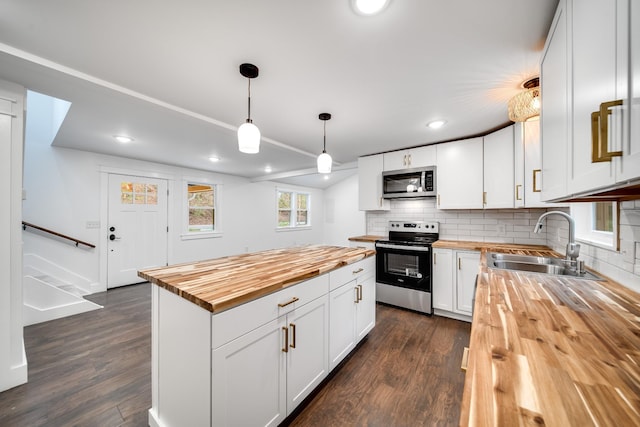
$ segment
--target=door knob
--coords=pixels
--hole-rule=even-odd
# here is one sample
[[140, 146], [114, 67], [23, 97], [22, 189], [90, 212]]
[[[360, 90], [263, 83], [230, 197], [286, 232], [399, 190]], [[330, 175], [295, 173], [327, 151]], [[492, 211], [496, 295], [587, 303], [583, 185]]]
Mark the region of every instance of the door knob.
[[113, 226], [112, 225], [109, 229], [110, 232], [114, 232], [115, 231], [115, 227]]
[[115, 234], [110, 234], [109, 236], [109, 240], [113, 241], [114, 240], [119, 240], [120, 238], [115, 236]]

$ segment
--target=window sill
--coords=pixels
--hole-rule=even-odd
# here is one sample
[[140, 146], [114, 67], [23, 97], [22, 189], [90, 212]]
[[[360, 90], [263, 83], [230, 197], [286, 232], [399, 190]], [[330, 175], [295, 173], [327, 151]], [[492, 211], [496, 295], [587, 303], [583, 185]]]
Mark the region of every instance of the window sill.
[[202, 239], [217, 238], [222, 237], [222, 232], [196, 232], [192, 233], [184, 233], [180, 235], [182, 241], [183, 240], [193, 240]]
[[301, 226], [299, 227], [280, 227], [276, 228], [276, 232], [282, 232], [297, 231], [310, 230], [313, 228], [310, 226]]
[[582, 238], [578, 237], [577, 236], [576, 240], [578, 243], [596, 247], [602, 249], [608, 250], [613, 252], [617, 252], [616, 248], [611, 244], [598, 241], [594, 240], [590, 240], [583, 237]]

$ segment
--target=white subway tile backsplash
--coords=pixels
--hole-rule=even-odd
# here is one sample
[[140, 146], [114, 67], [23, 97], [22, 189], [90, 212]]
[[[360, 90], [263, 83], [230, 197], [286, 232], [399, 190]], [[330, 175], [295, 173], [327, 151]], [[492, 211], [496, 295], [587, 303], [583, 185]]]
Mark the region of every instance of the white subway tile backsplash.
[[[392, 200], [391, 210], [385, 212], [375, 211], [367, 212], [367, 233], [386, 236], [388, 232], [388, 220], [438, 221], [440, 225], [440, 238], [446, 240], [462, 240], [540, 245], [545, 245], [560, 253], [564, 253], [568, 238], [568, 221], [551, 215], [544, 221], [542, 231], [538, 233], [533, 233], [533, 228], [541, 214], [548, 209], [454, 210], [438, 210], [434, 199], [421, 199], [417, 200]], [[580, 257], [586, 265], [613, 279], [640, 292], [640, 200], [624, 202], [620, 203], [620, 251], [613, 251], [582, 243]], [[568, 212], [567, 208], [554, 208], [548, 210], [561, 210]], [[504, 227], [504, 233], [499, 233], [499, 227]]]

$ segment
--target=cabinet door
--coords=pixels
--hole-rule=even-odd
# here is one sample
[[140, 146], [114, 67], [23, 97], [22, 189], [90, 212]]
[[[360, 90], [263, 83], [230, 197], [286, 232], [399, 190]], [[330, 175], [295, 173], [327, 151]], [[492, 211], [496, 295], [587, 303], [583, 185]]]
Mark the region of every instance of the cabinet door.
[[524, 188], [525, 154], [524, 127], [525, 122], [518, 122], [514, 124], [514, 203], [514, 208], [520, 208], [525, 206]]
[[566, 0], [560, 0], [546, 43], [541, 62], [541, 97], [542, 161], [543, 177], [541, 199], [545, 201], [567, 196], [567, 178], [569, 127], [570, 102], [569, 67], [568, 22]]
[[483, 138], [473, 138], [465, 140], [451, 142], [437, 145], [437, 206], [441, 209], [483, 209]]
[[483, 148], [484, 201], [484, 208], [491, 209], [510, 208], [514, 208], [514, 126], [509, 126], [484, 137]]
[[390, 210], [390, 201], [382, 198], [382, 178], [381, 174], [383, 169], [383, 155], [375, 155], [373, 156], [359, 157], [358, 162], [359, 190], [359, 210]]
[[356, 306], [356, 343], [363, 339], [375, 326], [376, 312], [376, 297], [375, 292], [376, 288], [374, 276], [369, 276], [368, 278], [358, 281], [358, 285], [360, 294], [360, 299]]
[[454, 311], [465, 314], [471, 315], [473, 308], [473, 297], [474, 293], [476, 276], [477, 276], [480, 262], [480, 252], [457, 252], [456, 259], [457, 264], [456, 275], [456, 307]]
[[355, 335], [356, 328], [355, 324], [356, 316], [357, 286], [354, 280], [330, 292], [329, 296], [330, 300], [329, 313], [330, 324], [329, 331], [329, 367], [332, 371], [355, 346], [356, 342]]
[[[285, 315], [258, 328], [213, 351], [212, 362], [212, 419], [214, 425], [227, 426], [248, 426], [252, 425], [277, 426], [286, 416], [286, 357], [287, 353], [283, 352], [285, 337]], [[208, 371], [201, 374], [208, 375]]]
[[[640, 4], [636, 1], [630, 1], [626, 7], [631, 9], [630, 10], [621, 8], [618, 16], [623, 19], [627, 10], [629, 18], [628, 24], [629, 44], [628, 52], [629, 54], [628, 61], [630, 73], [628, 83], [630, 86], [629, 91], [630, 97], [627, 107], [629, 110], [628, 128], [629, 135], [624, 134], [624, 140], [622, 146], [623, 155], [617, 162], [616, 178], [617, 182], [636, 179], [640, 177]], [[619, 61], [619, 65], [618, 69], [625, 69], [626, 61]], [[620, 24], [621, 30], [626, 28], [621, 22]]]
[[328, 295], [325, 295], [295, 310], [287, 315], [287, 325], [289, 333], [289, 346], [287, 356], [287, 415], [308, 396], [311, 391], [319, 385], [329, 372], [328, 343], [329, 318]]
[[433, 267], [432, 271], [433, 289], [432, 295], [433, 301], [433, 308], [448, 311], [453, 311], [453, 294], [454, 290], [453, 273], [453, 251], [448, 249], [443, 249], [435, 248], [433, 251]]
[[410, 167], [409, 156], [409, 152], [406, 150], [402, 150], [398, 151], [383, 153], [383, 171], [389, 171], [402, 169]]
[[435, 146], [424, 146], [406, 150], [394, 151], [383, 154], [384, 162], [384, 171], [397, 170], [407, 168], [415, 168], [436, 165], [436, 150]]

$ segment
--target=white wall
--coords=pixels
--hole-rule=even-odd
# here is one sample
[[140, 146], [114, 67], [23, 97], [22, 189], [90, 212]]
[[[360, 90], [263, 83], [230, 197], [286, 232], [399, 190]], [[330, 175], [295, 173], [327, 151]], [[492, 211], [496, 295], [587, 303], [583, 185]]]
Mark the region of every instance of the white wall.
[[[169, 177], [171, 191], [169, 203], [169, 264], [206, 259], [238, 253], [290, 246], [323, 243], [323, 190], [276, 185], [272, 182], [251, 183], [248, 179], [210, 172], [182, 168], [50, 146], [44, 137], [38, 140], [38, 132], [27, 135], [25, 158], [25, 188], [27, 198], [24, 203], [23, 220], [97, 245], [96, 249], [85, 249], [36, 233], [24, 232], [24, 252], [38, 254], [97, 283], [97, 290], [106, 290], [105, 275], [100, 256], [101, 252], [106, 250], [107, 224], [101, 224], [99, 229], [87, 228], [87, 222], [101, 221], [106, 204], [106, 194], [101, 193], [101, 185], [107, 172], [114, 171]], [[221, 185], [221, 201], [217, 215], [223, 236], [215, 238], [186, 240], [181, 239], [184, 215], [182, 199], [185, 195], [183, 184], [185, 179], [200, 179]], [[306, 230], [276, 231], [276, 187], [308, 191], [312, 194], [311, 228]]]
[[344, 246], [350, 245], [347, 238], [366, 234], [366, 219], [365, 212], [359, 211], [358, 204], [358, 176], [356, 171], [353, 176], [349, 177], [326, 189], [324, 193], [324, 215], [325, 221], [324, 232], [324, 243], [331, 245]]
[[[0, 197], [2, 201], [0, 209], [0, 392], [27, 381], [27, 361], [24, 353], [22, 311], [22, 247], [20, 225], [22, 208], [21, 203], [22, 173], [24, 88], [0, 80], [0, 96], [5, 99], [0, 101]], [[17, 102], [7, 101], [12, 99]]]

